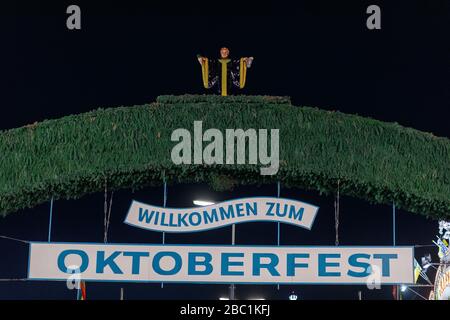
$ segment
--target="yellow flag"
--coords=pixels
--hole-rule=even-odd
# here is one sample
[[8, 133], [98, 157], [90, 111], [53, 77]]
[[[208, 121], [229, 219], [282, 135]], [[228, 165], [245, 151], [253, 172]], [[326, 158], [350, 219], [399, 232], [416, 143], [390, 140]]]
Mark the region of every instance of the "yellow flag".
[[421, 266], [419, 264], [415, 258], [414, 260], [414, 283], [417, 283], [418, 278], [422, 270]]

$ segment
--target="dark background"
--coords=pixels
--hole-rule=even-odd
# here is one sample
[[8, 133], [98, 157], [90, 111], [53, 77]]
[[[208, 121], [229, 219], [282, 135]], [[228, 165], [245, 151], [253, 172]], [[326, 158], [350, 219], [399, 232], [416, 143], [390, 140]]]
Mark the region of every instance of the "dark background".
[[[85, 112], [96, 108], [149, 103], [162, 94], [203, 93], [200, 68], [196, 59], [197, 52], [214, 58], [221, 46], [229, 46], [232, 56], [255, 56], [254, 63], [248, 74], [245, 94], [284, 95], [291, 96], [293, 103], [356, 114], [398, 123], [449, 138], [450, 76], [450, 1], [347, 1], [296, 1], [296, 6], [266, 0], [257, 4], [225, 2], [221, 5], [201, 1], [177, 3], [164, 1], [75, 1], [54, 3], [19, 1], [1, 9], [1, 106], [0, 129], [10, 129], [46, 119]], [[392, 208], [342, 196], [341, 203], [340, 244], [345, 245], [392, 245]], [[103, 242], [103, 194], [94, 194], [75, 201], [57, 201], [54, 206], [52, 241]], [[139, 284], [87, 283], [88, 299], [118, 299], [121, 286], [125, 291], [125, 299], [217, 299], [228, 294], [228, 285], [213, 285]], [[301, 299], [356, 299], [360, 289], [364, 299], [392, 299], [391, 286], [383, 286], [381, 290], [369, 290], [364, 286], [280, 286], [238, 285], [236, 293], [238, 299], [261, 297], [285, 300], [293, 289]], [[282, 188], [280, 196], [303, 200], [321, 207], [311, 232], [282, 224], [281, 244], [335, 245], [333, 197], [304, 190]], [[130, 227], [122, 223], [132, 198], [159, 206], [163, 200], [163, 187], [145, 189], [134, 193], [126, 189], [114, 194], [109, 242], [160, 243], [161, 234]], [[27, 240], [47, 241], [49, 203], [0, 218], [0, 234]], [[276, 185], [238, 188], [232, 192], [218, 193], [203, 185], [175, 185], [168, 188], [168, 207], [188, 207], [198, 198], [220, 201], [237, 197], [268, 195], [276, 196]], [[0, 281], [0, 299], [75, 299], [76, 293], [67, 289], [63, 282]], [[397, 245], [431, 244], [437, 233], [437, 223], [422, 216], [397, 210]], [[0, 279], [25, 278], [27, 270], [28, 244], [1, 239]], [[237, 226], [237, 244], [276, 244], [276, 223], [250, 223]], [[228, 244], [231, 239], [230, 227], [192, 234], [167, 235], [167, 243]], [[72, 32], [66, 28], [66, 7], [71, 4], [79, 4], [82, 12], [82, 30]], [[381, 7], [382, 30], [366, 29], [366, 7], [374, 3]], [[416, 259], [430, 251], [436, 261], [436, 247], [416, 248]], [[421, 299], [410, 293], [406, 293], [404, 299]], [[417, 290], [428, 297], [429, 289]]]

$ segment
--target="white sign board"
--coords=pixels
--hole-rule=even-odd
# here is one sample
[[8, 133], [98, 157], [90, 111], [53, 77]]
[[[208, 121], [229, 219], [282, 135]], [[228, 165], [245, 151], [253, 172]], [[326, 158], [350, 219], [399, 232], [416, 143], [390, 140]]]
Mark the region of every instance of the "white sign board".
[[412, 247], [362, 247], [254, 246], [160, 245], [68, 243], [42, 243], [34, 242], [30, 244], [29, 269], [28, 279], [37, 280], [67, 280], [77, 271], [81, 279], [89, 281], [174, 282], [208, 283], [303, 284], [365, 284], [369, 283], [382, 284], [406, 284], [414, 282], [413, 271], [413, 263], [414, 255]]
[[318, 207], [307, 203], [289, 199], [269, 197], [253, 197], [251, 198], [236, 199], [203, 207], [187, 208], [167, 208], [145, 204], [137, 201], [133, 201], [124, 222], [130, 225], [154, 231], [175, 232], [189, 232], [202, 231], [222, 227], [233, 224], [248, 222], [267, 221], [287, 223], [308, 229], [311, 229], [314, 220], [318, 211]]

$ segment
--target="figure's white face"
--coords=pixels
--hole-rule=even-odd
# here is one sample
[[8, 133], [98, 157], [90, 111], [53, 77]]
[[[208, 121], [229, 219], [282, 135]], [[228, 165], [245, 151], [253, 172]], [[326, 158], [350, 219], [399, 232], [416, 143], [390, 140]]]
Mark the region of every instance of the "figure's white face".
[[222, 59], [224, 59], [228, 58], [229, 54], [229, 50], [226, 48], [221, 48], [220, 51], [220, 55]]

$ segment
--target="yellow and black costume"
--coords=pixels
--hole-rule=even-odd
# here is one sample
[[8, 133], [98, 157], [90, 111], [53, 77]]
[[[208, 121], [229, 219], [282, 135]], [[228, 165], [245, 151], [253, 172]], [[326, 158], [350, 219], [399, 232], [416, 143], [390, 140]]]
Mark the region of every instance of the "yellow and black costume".
[[246, 79], [247, 67], [245, 59], [241, 58], [238, 60], [234, 60], [227, 58], [226, 59], [220, 58], [216, 60], [205, 58], [204, 57], [201, 63], [202, 71], [203, 84], [206, 89], [210, 89], [217, 85], [219, 94], [226, 97], [231, 91], [233, 85], [241, 89], [244, 88]]

